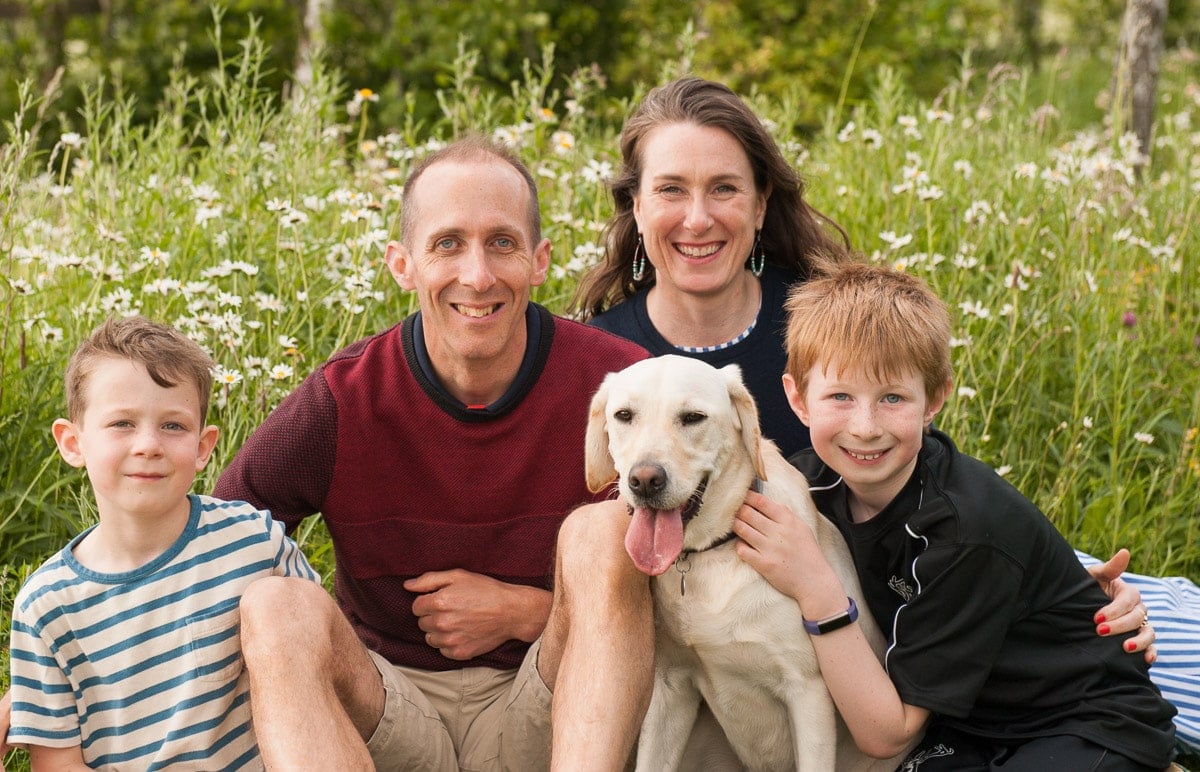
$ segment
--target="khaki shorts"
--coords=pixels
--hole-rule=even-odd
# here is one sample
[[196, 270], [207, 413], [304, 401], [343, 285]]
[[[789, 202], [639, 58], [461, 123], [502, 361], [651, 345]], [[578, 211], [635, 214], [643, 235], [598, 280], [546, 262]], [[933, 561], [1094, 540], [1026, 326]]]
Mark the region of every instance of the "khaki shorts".
[[437, 672], [394, 665], [373, 651], [369, 652], [380, 673], [386, 693], [384, 715], [367, 745], [378, 770], [439, 772], [548, 769], [551, 743], [550, 720], [551, 693], [542, 681], [536, 666], [540, 642], [534, 642], [518, 670], [471, 667], [453, 671]]

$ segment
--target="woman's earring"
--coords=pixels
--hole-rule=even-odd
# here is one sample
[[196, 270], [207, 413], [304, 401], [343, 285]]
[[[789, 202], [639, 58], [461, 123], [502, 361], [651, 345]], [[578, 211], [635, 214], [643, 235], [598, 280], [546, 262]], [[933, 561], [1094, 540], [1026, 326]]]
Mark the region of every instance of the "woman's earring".
[[633, 270], [632, 277], [635, 282], [641, 282], [645, 276], [646, 264], [646, 260], [644, 252], [642, 236], [639, 234], [632, 266]]
[[760, 235], [761, 231], [756, 231], [756, 237], [753, 252], [749, 262], [749, 268], [755, 277], [761, 277], [763, 271], [765, 266], [765, 253], [761, 245]]

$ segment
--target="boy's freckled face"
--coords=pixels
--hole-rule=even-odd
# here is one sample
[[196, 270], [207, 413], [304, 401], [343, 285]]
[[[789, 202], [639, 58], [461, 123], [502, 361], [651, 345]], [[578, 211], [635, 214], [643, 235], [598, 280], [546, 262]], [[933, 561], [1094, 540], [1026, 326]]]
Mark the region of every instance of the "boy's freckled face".
[[855, 498], [872, 514], [877, 513], [897, 495], [911, 477], [923, 442], [924, 430], [942, 404], [929, 404], [923, 378], [914, 371], [882, 383], [870, 375], [854, 369], [839, 370], [835, 362], [824, 372], [818, 364], [809, 372], [807, 388], [803, 394], [796, 393], [794, 380], [785, 375], [785, 386], [793, 409], [809, 428], [814, 449], [823, 461], [841, 476]]
[[85, 383], [85, 410], [78, 423], [61, 419], [54, 424], [54, 435], [64, 459], [75, 467], [84, 466], [93, 487], [100, 516], [161, 517], [186, 513], [186, 496], [197, 472], [205, 466], [216, 441], [217, 428], [201, 426], [199, 397], [194, 386], [185, 382], [166, 389], [153, 381], [144, 366], [124, 359], [108, 358], [98, 362]]

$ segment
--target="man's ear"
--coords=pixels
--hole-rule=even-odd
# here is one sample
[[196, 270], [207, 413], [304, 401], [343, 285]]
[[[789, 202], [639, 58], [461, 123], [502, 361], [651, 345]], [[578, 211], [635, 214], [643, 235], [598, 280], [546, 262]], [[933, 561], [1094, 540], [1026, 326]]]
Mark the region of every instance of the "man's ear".
[[927, 430], [930, 426], [935, 416], [939, 413], [952, 390], [953, 384], [953, 378], [947, 378], [945, 382], [940, 386], [927, 406], [924, 423]]
[[79, 445], [79, 431], [77, 426], [67, 419], [59, 418], [52, 425], [52, 435], [61, 456], [71, 467], [80, 468], [85, 466], [85, 460]]
[[539, 286], [544, 283], [547, 277], [550, 265], [552, 249], [550, 239], [543, 239], [535, 248], [533, 256], [533, 269], [531, 277], [531, 286]]
[[798, 418], [807, 426], [810, 426], [809, 415], [806, 403], [806, 398], [804, 394], [800, 392], [793, 377], [789, 372], [782, 375], [782, 382], [789, 405]]
[[415, 289], [412, 273], [412, 260], [407, 248], [397, 241], [389, 241], [386, 248], [385, 260], [394, 279], [400, 287], [406, 291], [411, 291]]

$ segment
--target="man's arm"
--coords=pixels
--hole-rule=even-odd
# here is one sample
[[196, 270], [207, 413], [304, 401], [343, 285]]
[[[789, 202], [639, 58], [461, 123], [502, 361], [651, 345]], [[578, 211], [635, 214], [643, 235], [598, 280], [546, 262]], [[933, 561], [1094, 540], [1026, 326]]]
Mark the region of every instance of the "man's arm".
[[413, 601], [413, 611], [419, 620], [418, 625], [426, 634], [426, 642], [450, 659], [467, 660], [493, 650], [508, 640], [534, 641], [541, 633], [549, 616], [551, 593], [534, 587], [505, 583], [487, 576], [459, 569], [430, 572], [404, 582], [405, 589], [421, 594]]

